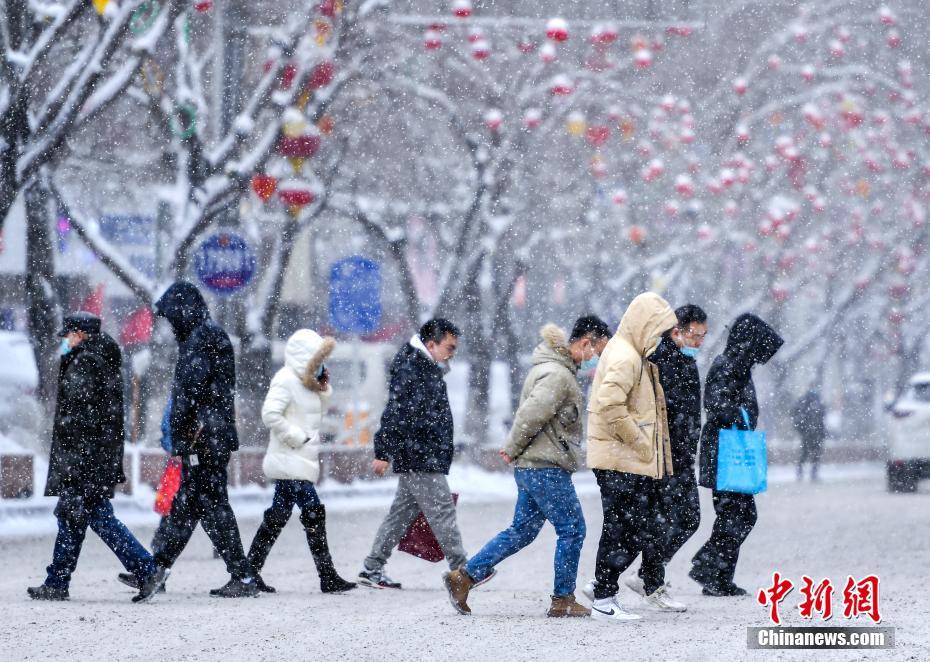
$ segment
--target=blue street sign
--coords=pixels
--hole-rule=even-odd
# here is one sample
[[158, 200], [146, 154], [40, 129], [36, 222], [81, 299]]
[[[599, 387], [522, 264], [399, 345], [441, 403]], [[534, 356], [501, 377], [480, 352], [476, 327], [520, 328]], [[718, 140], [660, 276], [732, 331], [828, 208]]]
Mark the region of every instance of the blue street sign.
[[330, 269], [330, 323], [337, 332], [363, 335], [371, 333], [378, 329], [381, 316], [381, 277], [379, 264], [361, 256], [351, 256], [335, 262]]
[[223, 230], [207, 238], [198, 248], [194, 256], [194, 269], [199, 280], [212, 292], [223, 295], [232, 293], [244, 287], [254, 276], [256, 264], [255, 254], [247, 242], [240, 236]]

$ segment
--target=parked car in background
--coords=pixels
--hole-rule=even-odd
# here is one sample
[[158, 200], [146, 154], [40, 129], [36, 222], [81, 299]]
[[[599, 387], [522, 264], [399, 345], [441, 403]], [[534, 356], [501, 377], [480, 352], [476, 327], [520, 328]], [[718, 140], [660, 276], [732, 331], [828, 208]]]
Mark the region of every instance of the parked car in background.
[[887, 481], [889, 492], [915, 492], [919, 481], [930, 477], [930, 372], [920, 372], [911, 377], [906, 388], [899, 398], [889, 408], [889, 457], [887, 463]]

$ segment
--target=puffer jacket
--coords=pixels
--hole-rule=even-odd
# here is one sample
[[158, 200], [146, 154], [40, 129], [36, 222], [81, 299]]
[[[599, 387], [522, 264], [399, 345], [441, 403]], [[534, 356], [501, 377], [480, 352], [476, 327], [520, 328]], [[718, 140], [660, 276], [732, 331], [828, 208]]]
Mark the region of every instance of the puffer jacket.
[[644, 359], [654, 352], [663, 333], [674, 327], [677, 321], [671, 306], [656, 293], [644, 293], [634, 298], [623, 317], [618, 330], [605, 347], [596, 370], [588, 406], [587, 464], [590, 468], [616, 471], [658, 478], [673, 474], [671, 451], [664, 394], [660, 383], [658, 367]]
[[532, 359], [533, 365], [526, 378], [512, 427], [504, 450], [513, 460], [513, 466], [521, 468], [561, 468], [573, 473], [579, 465], [582, 436], [582, 394], [576, 379], [577, 367], [572, 359], [564, 332], [552, 323], [541, 328], [542, 342], [535, 348]]
[[336, 345], [332, 338], [322, 338], [312, 330], [300, 329], [287, 340], [285, 351], [285, 365], [273, 377], [262, 410], [262, 421], [270, 430], [270, 441], [263, 463], [263, 470], [268, 479], [318, 481], [320, 473], [320, 431], [322, 420], [332, 390], [328, 383], [325, 388], [315, 376]]

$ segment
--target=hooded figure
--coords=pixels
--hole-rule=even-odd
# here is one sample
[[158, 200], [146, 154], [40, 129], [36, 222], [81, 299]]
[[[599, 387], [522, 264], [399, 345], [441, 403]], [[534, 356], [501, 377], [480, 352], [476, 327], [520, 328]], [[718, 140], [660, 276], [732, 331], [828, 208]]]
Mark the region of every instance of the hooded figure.
[[513, 466], [520, 468], [562, 468], [569, 472], [576, 471], [579, 463], [582, 433], [581, 413], [583, 405], [582, 393], [576, 378], [578, 368], [572, 359], [565, 333], [554, 324], [548, 324], [540, 331], [543, 341], [535, 349], [532, 356], [533, 366], [526, 378], [511, 431], [504, 449], [513, 460]]
[[671, 449], [664, 395], [659, 380], [658, 367], [645, 359], [654, 352], [663, 333], [673, 328], [677, 322], [673, 309], [661, 296], [645, 292], [634, 299], [623, 316], [618, 331], [608, 343], [600, 358], [592, 386], [588, 409], [588, 440], [587, 459], [589, 468], [610, 470], [658, 478], [673, 474]]
[[190, 282], [180, 281], [172, 284], [155, 305], [157, 315], [166, 318], [171, 325], [178, 343], [178, 354], [171, 398], [170, 432], [174, 455], [183, 456], [199, 453], [227, 454], [238, 449], [238, 439], [235, 423], [235, 357], [232, 345], [226, 332], [211, 320], [208, 308], [198, 289]]
[[716, 515], [711, 536], [693, 558], [689, 576], [702, 585], [704, 594], [715, 596], [744, 596], [747, 592], [733, 582], [741, 545], [757, 522], [757, 512], [753, 495], [716, 490], [718, 439], [720, 430], [735, 427], [745, 429], [741, 408], [748, 413], [750, 429], [754, 430], [758, 422], [759, 409], [751, 373], [753, 365], [768, 363], [785, 341], [768, 325], [754, 314], [742, 314], [732, 324], [726, 348], [713, 362], [708, 373], [704, 395], [706, 422], [701, 436], [699, 485], [713, 489], [713, 503]]
[[274, 588], [265, 583], [260, 574], [269, 553], [289, 519], [295, 506], [299, 509], [309, 547], [320, 577], [321, 589], [326, 594], [354, 589], [356, 584], [343, 580], [335, 569], [329, 549], [325, 525], [325, 509], [314, 487], [320, 476], [320, 427], [332, 390], [324, 363], [337, 344], [333, 338], [323, 338], [311, 329], [300, 329], [289, 338], [285, 347], [285, 365], [273, 377], [262, 408], [262, 421], [270, 431], [270, 441], [263, 463], [263, 469], [267, 477], [276, 481], [274, 497], [252, 542], [248, 556], [260, 590], [264, 592], [275, 592]]
[[725, 350], [713, 362], [707, 376], [704, 394], [704, 406], [706, 421], [701, 434], [700, 461], [700, 486], [716, 489], [718, 439], [720, 430], [735, 426], [741, 429], [745, 427], [740, 409], [745, 409], [749, 415], [750, 429], [755, 429], [758, 419], [759, 409], [750, 369], [755, 365], [767, 363], [776, 353], [784, 341], [769, 325], [755, 315], [746, 313], [738, 317], [732, 325]]
[[170, 433], [173, 454], [182, 458], [182, 482], [168, 516], [162, 519], [153, 541], [156, 563], [170, 569], [187, 544], [197, 523], [201, 522], [211, 541], [224, 560], [231, 579], [225, 586], [211, 591], [211, 595], [222, 597], [249, 597], [258, 593], [252, 569], [244, 553], [235, 516], [229, 504], [227, 486], [227, 469], [231, 452], [239, 449], [235, 421], [235, 356], [231, 342], [225, 331], [211, 320], [206, 303], [197, 288], [189, 282], [180, 281], [171, 285], [155, 305], [156, 314], [169, 320], [178, 342], [178, 354], [171, 394]]
[[603, 524], [596, 560], [595, 580], [584, 590], [592, 600], [592, 619], [619, 622], [638, 619], [639, 615], [627, 612], [617, 599], [619, 577], [642, 552], [643, 597], [650, 608], [668, 611], [683, 611], [687, 608], [669, 597], [664, 579], [664, 564], [651, 528], [660, 507], [660, 479], [673, 474], [672, 458], [665, 399], [657, 366], [646, 359], [656, 350], [662, 334], [676, 326], [677, 318], [671, 306], [656, 293], [643, 293], [631, 302], [622, 319], [618, 330], [602, 352], [594, 378], [588, 408], [588, 466], [593, 469], [601, 493]]

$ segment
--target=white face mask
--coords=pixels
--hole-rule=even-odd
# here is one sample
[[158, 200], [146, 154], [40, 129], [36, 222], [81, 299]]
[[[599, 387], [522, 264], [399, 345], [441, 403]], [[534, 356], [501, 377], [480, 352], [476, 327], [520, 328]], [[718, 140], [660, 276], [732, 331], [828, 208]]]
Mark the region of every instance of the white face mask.
[[448, 374], [451, 370], [452, 364], [453, 359], [451, 358], [444, 361], [437, 362], [437, 364], [440, 368], [444, 376]]

